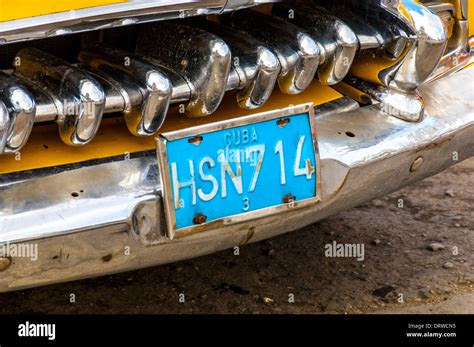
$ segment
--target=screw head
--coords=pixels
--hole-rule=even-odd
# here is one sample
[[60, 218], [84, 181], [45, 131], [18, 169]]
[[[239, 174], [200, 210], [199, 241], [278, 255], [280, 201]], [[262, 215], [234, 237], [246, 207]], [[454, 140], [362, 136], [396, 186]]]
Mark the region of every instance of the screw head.
[[193, 221], [194, 224], [204, 224], [206, 222], [207, 218], [207, 216], [201, 213], [197, 213], [194, 218]]
[[288, 194], [284, 196], [282, 200], [284, 204], [285, 203], [291, 203], [295, 202], [296, 198], [296, 197], [290, 194]]

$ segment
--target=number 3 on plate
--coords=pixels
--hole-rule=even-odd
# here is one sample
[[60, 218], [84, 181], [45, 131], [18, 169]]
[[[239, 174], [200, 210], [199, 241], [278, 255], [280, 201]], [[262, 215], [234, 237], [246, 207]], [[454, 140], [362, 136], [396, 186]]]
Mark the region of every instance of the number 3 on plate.
[[246, 196], [243, 200], [244, 204], [243, 208], [243, 212], [244, 210], [245, 212], [249, 210], [250, 207], [249, 202], [249, 198], [247, 197]]

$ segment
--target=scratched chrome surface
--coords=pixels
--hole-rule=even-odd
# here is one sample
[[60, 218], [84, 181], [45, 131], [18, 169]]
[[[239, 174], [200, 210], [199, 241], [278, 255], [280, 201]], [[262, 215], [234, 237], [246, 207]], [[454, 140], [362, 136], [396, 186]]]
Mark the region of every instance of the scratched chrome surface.
[[[320, 203], [304, 208], [230, 226], [221, 226], [209, 231], [170, 240], [165, 236], [158, 170], [154, 153], [148, 153], [139, 158], [83, 167], [54, 174], [44, 172], [32, 177], [17, 175], [2, 178], [0, 201], [0, 242], [28, 241], [38, 243], [39, 256], [37, 262], [26, 258], [13, 258], [0, 274], [0, 290], [5, 291], [89, 277], [146, 267], [204, 255], [247, 242], [254, 242], [297, 229], [338, 212], [358, 205], [401, 188], [413, 182], [435, 174], [456, 163], [474, 155], [474, 102], [472, 97], [474, 70], [472, 66], [420, 87], [426, 106], [426, 118], [420, 123], [410, 123], [388, 115], [371, 105], [344, 113], [328, 112], [327, 107], [321, 113], [316, 112], [321, 161], [322, 194]], [[420, 157], [424, 159], [420, 167], [412, 166], [413, 162]], [[345, 132], [350, 132], [356, 136], [348, 137]], [[130, 247], [129, 256], [123, 250]], [[71, 196], [71, 192], [81, 192], [75, 196]]]

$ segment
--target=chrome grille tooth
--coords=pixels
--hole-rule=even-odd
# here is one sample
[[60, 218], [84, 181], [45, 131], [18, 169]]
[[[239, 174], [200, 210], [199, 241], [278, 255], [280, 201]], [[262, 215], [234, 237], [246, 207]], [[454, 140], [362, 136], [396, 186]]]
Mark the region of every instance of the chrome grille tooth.
[[16, 61], [20, 63], [15, 66], [15, 73], [25, 78], [31, 79], [46, 91], [54, 102], [57, 112], [57, 121], [61, 138], [67, 145], [78, 146], [86, 144], [92, 140], [98, 130], [103, 114], [105, 103], [105, 95], [102, 86], [85, 72], [58, 58], [34, 48], [23, 48], [17, 53]]
[[322, 64], [318, 69], [318, 76], [320, 81], [324, 84], [330, 85], [338, 83], [346, 76], [349, 71], [359, 45], [358, 39], [349, 26], [339, 19], [327, 12], [304, 6], [294, 8], [287, 4], [280, 3], [273, 6], [273, 13], [284, 20], [289, 21], [300, 27], [304, 30], [317, 42], [322, 46], [322, 50], [321, 54], [324, 58]]
[[250, 10], [242, 10], [231, 14], [223, 19], [223, 23], [247, 34], [251, 35], [270, 47], [277, 56], [279, 60], [281, 68], [278, 80], [280, 89], [283, 93], [290, 94], [297, 94], [305, 90], [313, 80], [316, 73], [320, 58], [319, 46], [308, 34], [296, 26], [292, 24], [275, 17], [266, 15]]
[[14, 153], [20, 150], [26, 143], [30, 134], [35, 120], [36, 104], [29, 90], [23, 86], [19, 80], [13, 77], [0, 72], [0, 154], [7, 153]]
[[123, 113], [126, 107], [125, 100], [123, 94], [122, 88], [120, 84], [114, 80], [110, 80], [94, 72], [89, 69], [86, 69], [88, 74], [94, 78], [101, 85], [104, 90], [105, 95], [105, 99], [104, 114], [109, 113]]
[[128, 129], [134, 136], [149, 136], [155, 134], [160, 128], [166, 117], [172, 94], [171, 84], [167, 76], [158, 68], [144, 61], [125, 51], [99, 44], [94, 44], [80, 53], [79, 59], [83, 65], [99, 75], [118, 89], [124, 100], [124, 113]]
[[191, 117], [208, 116], [216, 110], [223, 98], [231, 66], [231, 55], [230, 50], [226, 43], [217, 36], [196, 28], [172, 22], [163, 22], [143, 27], [138, 39], [136, 53], [143, 56], [153, 64], [159, 66], [163, 66], [177, 73], [187, 82], [191, 91], [189, 101], [186, 107], [187, 115]]
[[276, 56], [266, 45], [252, 37], [228, 27], [206, 20], [193, 20], [192, 25], [198, 28], [214, 34], [224, 40], [230, 48], [232, 55], [232, 70], [227, 83], [228, 89], [237, 89], [237, 100], [240, 107], [247, 109], [254, 109], [263, 105], [271, 95], [280, 72], [280, 64]]
[[379, 48], [383, 47], [385, 43], [382, 35], [376, 28], [369, 24], [365, 21], [365, 17], [357, 16], [352, 13], [342, 6], [342, 8], [332, 7], [329, 11], [327, 7], [325, 8], [313, 6], [315, 10], [323, 11], [328, 10], [328, 14], [329, 13], [333, 13], [341, 20], [347, 25], [348, 25], [355, 34], [359, 42], [359, 49], [362, 50], [368, 49]]
[[4, 154], [6, 145], [9, 131], [10, 123], [9, 113], [7, 107], [3, 101], [0, 101], [0, 154]]
[[[355, 76], [367, 81], [395, 89], [403, 93], [412, 92], [429, 77], [438, 64], [445, 50], [448, 39], [446, 31], [440, 18], [422, 3], [409, 0], [391, 1], [373, 1], [361, 2], [357, 0], [321, 0], [312, 2], [314, 7], [321, 6], [346, 21], [351, 26], [354, 22], [360, 27], [366, 23], [377, 31], [384, 42], [379, 49], [371, 50], [369, 54], [362, 52], [356, 58], [352, 72]], [[309, 1], [299, 0], [306, 3]]]
[[404, 1], [398, 7], [390, 9], [413, 29], [416, 39], [412, 49], [407, 54], [399, 68], [393, 73], [393, 77], [390, 82], [390, 87], [396, 89], [403, 91], [413, 91], [426, 80], [437, 67], [444, 53], [448, 43], [448, 34], [441, 19], [421, 3]]
[[30, 79], [14, 73], [12, 75], [23, 85], [29, 90], [35, 102], [36, 106], [36, 110], [34, 119], [35, 123], [39, 122], [52, 120], [50, 118], [54, 117], [53, 120], [56, 120], [57, 115], [57, 111], [56, 106], [49, 94], [45, 91], [43, 87]]
[[[392, 46], [396, 46], [405, 43], [410, 35], [410, 29], [403, 23], [394, 24], [393, 16], [387, 11], [376, 5], [369, 6], [357, 4], [352, 6], [343, 1], [336, 0], [329, 2], [319, 2], [311, 7], [319, 11], [326, 11], [334, 14], [348, 25], [356, 34], [360, 43], [360, 49], [385, 48]], [[401, 40], [401, 44], [397, 42]]]

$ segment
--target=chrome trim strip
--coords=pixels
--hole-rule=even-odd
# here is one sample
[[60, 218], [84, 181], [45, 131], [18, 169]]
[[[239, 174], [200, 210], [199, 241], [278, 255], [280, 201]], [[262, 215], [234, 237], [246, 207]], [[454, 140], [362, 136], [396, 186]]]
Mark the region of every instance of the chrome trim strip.
[[331, 114], [344, 113], [346, 112], [358, 110], [360, 106], [358, 102], [346, 96], [315, 107], [315, 117], [319, 117], [324, 116]]
[[127, 2], [63, 12], [4, 22], [0, 22], [0, 44], [11, 43], [97, 30], [170, 19], [175, 19], [201, 15], [219, 14], [226, 11], [249, 7], [268, 2], [275, 2], [270, 0], [247, 0], [243, 1], [215, 0], [129, 0]]
[[[321, 158], [322, 182], [322, 202], [305, 208], [230, 226], [221, 226], [209, 231], [171, 240], [163, 236], [163, 230], [159, 176], [155, 157], [153, 153], [134, 159], [81, 167], [71, 170], [39, 177], [22, 177], [21, 173], [0, 184], [0, 242], [33, 242], [38, 244], [39, 256], [37, 262], [26, 258], [14, 258], [0, 276], [0, 292], [136, 269], [196, 257], [250, 242], [254, 242], [297, 229], [341, 211], [361, 204], [399, 189], [413, 182], [437, 173], [458, 162], [474, 155], [474, 105], [470, 84], [474, 78], [474, 67], [469, 67], [454, 74], [422, 86], [420, 92], [425, 100], [427, 117], [420, 123], [409, 123], [386, 115], [373, 106], [363, 107], [343, 114], [327, 113], [316, 117]], [[415, 170], [410, 170], [412, 163], [422, 157], [424, 163]], [[129, 256], [124, 251], [124, 247], [130, 247]], [[76, 198], [70, 194], [82, 190]], [[34, 225], [30, 224], [31, 219], [38, 222]], [[348, 137], [346, 131], [355, 136]]]

